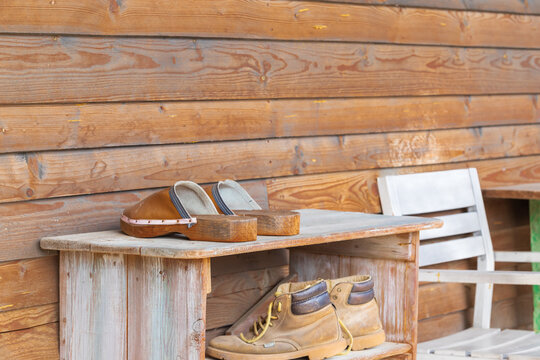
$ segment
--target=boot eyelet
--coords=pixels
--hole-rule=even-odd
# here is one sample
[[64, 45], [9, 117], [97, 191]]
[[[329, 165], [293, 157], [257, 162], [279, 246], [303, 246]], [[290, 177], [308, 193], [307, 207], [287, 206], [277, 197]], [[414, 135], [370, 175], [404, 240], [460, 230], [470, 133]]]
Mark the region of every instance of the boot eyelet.
[[337, 292], [341, 292], [341, 288], [339, 288], [338, 287]]
[[332, 298], [335, 300], [339, 299], [338, 298], [338, 297], [334, 295]]

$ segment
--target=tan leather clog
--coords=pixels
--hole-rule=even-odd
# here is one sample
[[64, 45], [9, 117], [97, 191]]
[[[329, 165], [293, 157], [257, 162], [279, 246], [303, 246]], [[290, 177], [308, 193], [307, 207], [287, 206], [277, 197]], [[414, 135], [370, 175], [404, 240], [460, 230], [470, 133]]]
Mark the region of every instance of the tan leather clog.
[[263, 210], [241, 185], [232, 180], [225, 180], [213, 185], [211, 189], [207, 190], [214, 203], [220, 212], [226, 215], [241, 215], [255, 217], [257, 218], [257, 231], [258, 235], [271, 235], [278, 236], [295, 235], [299, 233], [300, 229], [300, 214], [294, 211], [282, 210]]
[[188, 181], [178, 181], [173, 187], [156, 192], [133, 206], [125, 210], [121, 218], [121, 228], [124, 233], [136, 237], [153, 237], [165, 235], [171, 233], [180, 233], [192, 240], [228, 242], [256, 241], [257, 233], [257, 220], [253, 217], [220, 215], [211, 200], [202, 188], [194, 182]]

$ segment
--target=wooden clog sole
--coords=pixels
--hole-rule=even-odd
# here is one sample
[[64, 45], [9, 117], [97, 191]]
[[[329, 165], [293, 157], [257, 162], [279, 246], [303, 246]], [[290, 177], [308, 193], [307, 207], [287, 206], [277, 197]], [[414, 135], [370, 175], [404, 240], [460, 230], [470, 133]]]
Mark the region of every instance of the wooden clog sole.
[[234, 210], [236, 215], [248, 216], [257, 218], [257, 231], [258, 235], [281, 236], [297, 235], [300, 231], [300, 214], [294, 211], [276, 210]]
[[254, 217], [240, 216], [210, 215], [194, 215], [197, 219], [197, 223], [190, 228], [186, 224], [164, 225], [129, 224], [121, 220], [121, 227], [122, 231], [131, 236], [145, 238], [161, 236], [173, 233], [180, 233], [191, 240], [204, 241], [227, 242], [239, 242], [252, 241], [256, 240], [257, 234], [257, 221]]

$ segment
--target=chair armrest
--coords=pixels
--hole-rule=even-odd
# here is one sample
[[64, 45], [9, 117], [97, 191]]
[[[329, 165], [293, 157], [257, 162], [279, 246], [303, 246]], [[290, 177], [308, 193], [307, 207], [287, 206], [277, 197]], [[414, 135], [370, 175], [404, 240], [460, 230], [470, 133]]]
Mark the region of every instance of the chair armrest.
[[540, 263], [540, 252], [525, 252], [503, 251], [494, 251], [495, 262], [510, 262], [531, 263], [536, 262]]
[[448, 270], [426, 269], [419, 269], [419, 281], [428, 282], [443, 282], [466, 283], [483, 283], [504, 284], [527, 285], [540, 285], [540, 272], [518, 271], [491, 271], [469, 270]]

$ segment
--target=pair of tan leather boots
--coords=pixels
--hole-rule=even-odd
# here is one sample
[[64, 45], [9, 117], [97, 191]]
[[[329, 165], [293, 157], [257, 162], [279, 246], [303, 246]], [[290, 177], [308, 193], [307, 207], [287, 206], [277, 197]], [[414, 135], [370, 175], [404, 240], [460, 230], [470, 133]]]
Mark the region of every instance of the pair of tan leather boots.
[[385, 341], [385, 335], [379, 316], [379, 309], [374, 297], [373, 282], [370, 276], [360, 275], [331, 280], [322, 280], [307, 282], [285, 283], [279, 286], [273, 302], [269, 305], [267, 315], [255, 322], [249, 334], [219, 336], [210, 341], [206, 353], [218, 359], [233, 360], [280, 360], [293, 359], [306, 356], [311, 360], [325, 359], [350, 350], [360, 350], [376, 346]]

